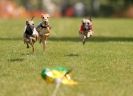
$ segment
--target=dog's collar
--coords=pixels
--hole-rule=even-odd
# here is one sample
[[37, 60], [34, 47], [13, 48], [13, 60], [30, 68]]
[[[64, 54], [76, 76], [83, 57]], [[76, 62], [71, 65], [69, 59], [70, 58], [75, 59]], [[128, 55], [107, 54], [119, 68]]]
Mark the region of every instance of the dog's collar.
[[49, 27], [49, 25], [45, 25], [44, 27], [41, 23], [41, 28], [45, 28]]
[[41, 23], [41, 28], [47, 28], [47, 26], [43, 26]]

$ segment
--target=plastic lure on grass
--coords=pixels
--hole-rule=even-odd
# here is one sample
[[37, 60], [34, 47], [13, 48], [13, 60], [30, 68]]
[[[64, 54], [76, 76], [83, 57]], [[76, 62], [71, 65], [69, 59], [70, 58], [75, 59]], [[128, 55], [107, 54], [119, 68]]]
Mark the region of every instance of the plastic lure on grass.
[[52, 96], [56, 96], [58, 90], [61, 84], [68, 85], [76, 85], [77, 83], [77, 82], [71, 79], [70, 74], [72, 70], [68, 69], [64, 67], [59, 67], [55, 68], [44, 68], [41, 73], [42, 78], [48, 83], [55, 83], [56, 85], [56, 87], [54, 91]]

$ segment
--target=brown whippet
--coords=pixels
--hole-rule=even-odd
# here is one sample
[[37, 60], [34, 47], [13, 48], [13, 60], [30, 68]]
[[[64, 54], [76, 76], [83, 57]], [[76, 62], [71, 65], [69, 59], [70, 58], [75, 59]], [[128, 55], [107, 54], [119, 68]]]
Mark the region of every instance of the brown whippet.
[[43, 50], [45, 51], [46, 46], [46, 42], [50, 34], [50, 30], [51, 28], [48, 21], [49, 15], [47, 14], [42, 14], [41, 17], [42, 21], [41, 22], [36, 28], [37, 32], [39, 33], [39, 37], [40, 43], [44, 44], [43, 45]]

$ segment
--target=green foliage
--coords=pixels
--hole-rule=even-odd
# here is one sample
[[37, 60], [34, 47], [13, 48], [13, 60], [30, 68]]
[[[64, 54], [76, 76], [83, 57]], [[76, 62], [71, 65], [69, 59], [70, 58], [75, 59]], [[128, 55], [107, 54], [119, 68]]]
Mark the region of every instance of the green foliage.
[[[86, 15], [91, 15], [89, 14], [96, 16], [112, 16], [115, 12], [115, 15], [118, 11], [118, 13], [122, 11], [130, 5], [133, 5], [133, 0], [53, 0], [53, 2], [57, 4], [57, 6], [62, 6], [59, 4], [61, 4], [64, 2], [62, 1], [66, 1], [65, 4], [69, 5], [67, 6], [71, 6], [73, 5], [77, 2], [83, 2], [81, 3], [85, 4], [86, 11]], [[42, 4], [42, 0], [14, 0], [21, 5], [24, 5], [22, 6], [26, 7], [26, 9], [32, 10], [41, 9], [42, 11], [43, 6]], [[99, 6], [98, 11], [93, 9], [95, 9], [95, 8], [91, 6], [95, 6], [93, 5], [97, 4], [100, 3], [100, 8]]]
[[[78, 32], [81, 20], [81, 18], [54, 18], [49, 20], [52, 27], [51, 34], [50, 38], [48, 39], [46, 52], [43, 53], [42, 46], [37, 42], [35, 45], [35, 52], [33, 55], [31, 48], [26, 50], [26, 45], [24, 45], [22, 38], [24, 28], [25, 24], [25, 20], [16, 19], [10, 20], [0, 20], [0, 28], [1, 32], [0, 39], [0, 46], [1, 44], [0, 51], [1, 49], [0, 56], [0, 96], [51, 96], [55, 86], [54, 84], [49, 85], [42, 79], [40, 74], [43, 68], [47, 68], [47, 67], [51, 68], [61, 66], [67, 67], [73, 69], [72, 74], [72, 78], [78, 82], [79, 84], [76, 86], [71, 87], [62, 85], [58, 93], [58, 96], [133, 96], [133, 90], [132, 92], [133, 86], [133, 68], [132, 64], [133, 58], [133, 33], [131, 29], [133, 24], [132, 20], [128, 19], [97, 19], [93, 18], [94, 30], [95, 33], [93, 37], [88, 40], [84, 46], [82, 44], [79, 38]], [[36, 18], [35, 22], [38, 23], [39, 22]]]

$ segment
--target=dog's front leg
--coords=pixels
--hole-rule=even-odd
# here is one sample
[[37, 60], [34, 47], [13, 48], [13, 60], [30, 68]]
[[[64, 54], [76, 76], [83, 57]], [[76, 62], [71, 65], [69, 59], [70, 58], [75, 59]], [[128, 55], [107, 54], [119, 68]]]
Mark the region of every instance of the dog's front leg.
[[31, 44], [32, 48], [32, 52], [34, 53], [34, 47], [33, 43]]
[[43, 49], [45, 52], [46, 46], [47, 38], [49, 37], [45, 36], [44, 36], [42, 41], [43, 45]]
[[43, 47], [43, 51], [45, 51], [46, 43], [46, 41], [44, 40], [42, 40]]

